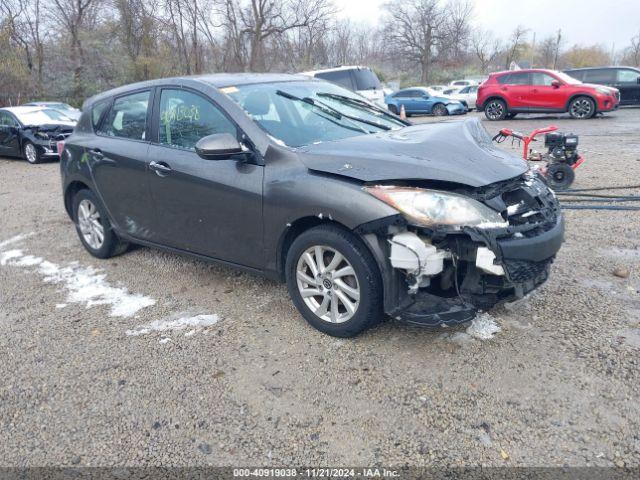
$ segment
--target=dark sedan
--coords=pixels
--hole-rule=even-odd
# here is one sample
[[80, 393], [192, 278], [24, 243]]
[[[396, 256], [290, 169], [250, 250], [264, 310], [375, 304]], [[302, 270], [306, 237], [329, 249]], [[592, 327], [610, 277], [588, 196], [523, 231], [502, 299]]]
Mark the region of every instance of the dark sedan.
[[18, 107], [0, 108], [0, 156], [7, 156], [22, 157], [30, 163], [35, 164], [47, 159], [58, 159], [58, 142], [62, 141], [71, 134], [76, 122], [59, 111], [47, 108], [30, 106], [22, 106]]
[[309, 324], [334, 336], [353, 336], [387, 316], [426, 326], [470, 321], [479, 310], [525, 295], [547, 279], [552, 261], [563, 240], [564, 223], [556, 199], [542, 179], [530, 174], [524, 161], [495, 147], [477, 119], [463, 122], [413, 126], [339, 86], [301, 76], [265, 74], [238, 74], [163, 79], [122, 87], [88, 99], [74, 134], [67, 140], [61, 161], [64, 203], [85, 248], [96, 257], [107, 258], [124, 252], [130, 242], [220, 262], [286, 282], [293, 302]]

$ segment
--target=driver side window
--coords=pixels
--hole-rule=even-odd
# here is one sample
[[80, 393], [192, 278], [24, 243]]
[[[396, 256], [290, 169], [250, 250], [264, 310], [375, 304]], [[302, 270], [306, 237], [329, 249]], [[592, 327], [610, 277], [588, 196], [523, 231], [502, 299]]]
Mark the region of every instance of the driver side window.
[[17, 126], [16, 122], [11, 115], [5, 112], [0, 112], [0, 126]]
[[204, 137], [214, 134], [228, 133], [237, 138], [237, 127], [217, 107], [200, 95], [186, 90], [172, 89], [163, 89], [161, 94], [160, 105], [159, 143], [168, 146], [194, 150], [197, 142]]

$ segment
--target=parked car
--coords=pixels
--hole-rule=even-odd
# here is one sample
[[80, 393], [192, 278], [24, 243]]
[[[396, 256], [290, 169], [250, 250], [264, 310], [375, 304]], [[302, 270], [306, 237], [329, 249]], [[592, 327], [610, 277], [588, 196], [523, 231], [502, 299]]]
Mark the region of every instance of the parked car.
[[436, 96], [431, 94], [426, 87], [414, 87], [401, 90], [385, 97], [385, 102], [389, 110], [395, 114], [399, 114], [403, 105], [407, 115], [425, 114], [431, 114], [439, 116], [446, 115], [455, 115], [467, 113], [466, 107], [459, 101], [443, 96]]
[[476, 109], [476, 104], [478, 85], [469, 85], [471, 86], [459, 87], [448, 89], [443, 91], [443, 95], [449, 98], [451, 98], [459, 101], [469, 109]]
[[449, 83], [449, 86], [458, 87], [462, 87], [472, 85], [477, 85], [480, 83], [476, 80], [468, 79], [460, 79], [458, 80], [454, 80]]
[[76, 122], [58, 111], [48, 108], [28, 106], [0, 108], [0, 156], [24, 157], [29, 163], [35, 164], [47, 159], [58, 159], [57, 142], [64, 139], [70, 135]]
[[444, 85], [432, 85], [425, 87], [430, 94], [442, 93], [445, 89], [449, 88], [448, 86]]
[[562, 242], [564, 225], [558, 202], [543, 180], [531, 173], [524, 161], [495, 147], [479, 120], [413, 126], [341, 87], [299, 75], [255, 74], [221, 74], [206, 76], [153, 80], [108, 91], [86, 101], [78, 126], [66, 142], [61, 162], [64, 205], [87, 252], [101, 259], [125, 252], [128, 243], [147, 245], [237, 267], [286, 282], [292, 300], [307, 322], [322, 331], [339, 337], [353, 336], [382, 319], [385, 313], [414, 324], [437, 325], [468, 321], [481, 309], [527, 294], [547, 279], [551, 263]]
[[334, 68], [321, 70], [303, 72], [303, 74], [311, 77], [329, 81], [361, 95], [368, 100], [380, 106], [384, 107], [384, 99], [385, 95], [393, 91], [389, 90], [386, 91], [375, 72], [368, 67], [362, 66], [342, 66]]
[[80, 118], [81, 112], [80, 110], [73, 107], [66, 103], [60, 102], [30, 102], [23, 105], [26, 106], [36, 106], [49, 108], [60, 111], [62, 113], [73, 120], [77, 121]]
[[632, 67], [600, 67], [598, 68], [586, 68], [567, 70], [564, 72], [578, 80], [586, 83], [604, 85], [617, 88], [620, 93], [620, 105], [636, 105], [640, 104], [640, 69]]
[[617, 109], [620, 101], [620, 95], [618, 89], [597, 85], [585, 84], [562, 72], [540, 69], [527, 69], [529, 70], [508, 71], [491, 74], [488, 80], [479, 86], [477, 97], [477, 106], [480, 111], [484, 110], [486, 117], [490, 120], [500, 120], [513, 117], [519, 113], [560, 113], [567, 112], [575, 119], [585, 119], [593, 117], [596, 113], [607, 112]]

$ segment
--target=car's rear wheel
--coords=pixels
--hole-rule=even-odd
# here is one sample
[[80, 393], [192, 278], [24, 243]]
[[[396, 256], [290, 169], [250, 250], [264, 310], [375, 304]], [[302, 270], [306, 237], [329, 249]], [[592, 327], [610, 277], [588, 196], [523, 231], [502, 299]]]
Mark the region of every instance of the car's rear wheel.
[[306, 320], [318, 330], [336, 337], [353, 337], [378, 322], [382, 316], [382, 284], [377, 264], [369, 251], [358, 237], [346, 230], [332, 225], [322, 225], [306, 231], [296, 238], [288, 251], [285, 268], [288, 289], [293, 302]]
[[120, 254], [127, 250], [128, 244], [120, 240], [112, 228], [104, 209], [94, 194], [89, 190], [85, 189], [80, 191], [75, 195], [73, 206], [74, 220], [78, 235], [84, 247], [90, 254], [98, 258], [109, 258]]
[[444, 116], [448, 115], [448, 110], [447, 110], [445, 105], [441, 104], [436, 104], [432, 109], [432, 114], [436, 116]]
[[23, 155], [27, 162], [31, 164], [37, 164], [42, 161], [42, 157], [36, 146], [30, 141], [26, 141], [23, 146]]
[[391, 113], [398, 115], [399, 112], [398, 111], [397, 107], [394, 105], [388, 105], [388, 108]]
[[577, 119], [586, 119], [590, 118], [594, 116], [596, 112], [595, 105], [594, 101], [590, 98], [585, 96], [581, 96], [572, 100], [569, 105], [569, 113], [572, 118]]
[[500, 99], [492, 99], [487, 102], [484, 108], [486, 118], [491, 121], [497, 121], [505, 119], [509, 113], [506, 103]]

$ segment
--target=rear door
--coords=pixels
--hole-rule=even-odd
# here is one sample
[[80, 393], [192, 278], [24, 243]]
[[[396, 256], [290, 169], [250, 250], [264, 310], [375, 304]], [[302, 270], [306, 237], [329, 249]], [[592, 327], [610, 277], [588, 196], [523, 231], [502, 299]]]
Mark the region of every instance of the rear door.
[[20, 125], [11, 113], [4, 111], [0, 111], [0, 155], [18, 156], [21, 154], [18, 133]]
[[583, 83], [599, 84], [602, 85], [614, 86], [616, 82], [616, 69], [608, 68], [595, 68], [584, 71]]
[[86, 152], [90, 159], [91, 170], [97, 190], [111, 218], [119, 228], [133, 237], [148, 240], [152, 231], [152, 213], [146, 180], [147, 156], [149, 145], [148, 139], [151, 98], [151, 91], [147, 89], [116, 97], [99, 125], [93, 144]]
[[527, 98], [527, 102], [531, 110], [553, 110], [564, 111], [569, 98], [569, 91], [564, 84], [557, 87], [552, 86], [552, 83], [559, 80], [549, 74], [542, 72], [530, 72], [531, 83], [531, 87]]
[[621, 102], [623, 104], [640, 104], [640, 71], [634, 69], [624, 68], [616, 69], [616, 81], [614, 86], [620, 90]]
[[154, 140], [149, 153], [148, 183], [154, 210], [153, 241], [171, 247], [255, 268], [262, 268], [262, 191], [264, 167], [235, 157], [223, 160], [206, 160], [195, 154], [195, 145], [203, 137], [219, 133], [229, 133], [242, 141], [242, 133], [234, 122], [212, 101], [200, 92], [176, 87], [158, 88], [154, 114]]
[[509, 107], [521, 111], [525, 111], [529, 108], [528, 97], [530, 93], [530, 81], [528, 72], [514, 72], [509, 74], [498, 77], [498, 81], [501, 85], [499, 89], [500, 93], [506, 98]]

